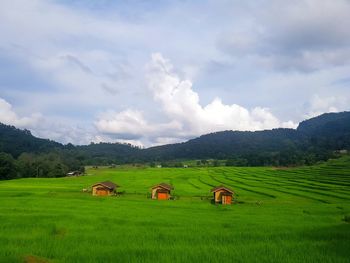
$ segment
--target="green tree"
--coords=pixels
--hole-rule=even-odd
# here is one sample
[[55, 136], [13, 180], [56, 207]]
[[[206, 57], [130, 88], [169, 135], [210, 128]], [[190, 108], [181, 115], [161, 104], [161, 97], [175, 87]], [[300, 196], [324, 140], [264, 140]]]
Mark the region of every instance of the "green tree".
[[12, 179], [17, 177], [17, 168], [15, 162], [15, 161], [11, 155], [1, 152], [0, 155], [0, 179], [4, 180], [5, 179]]

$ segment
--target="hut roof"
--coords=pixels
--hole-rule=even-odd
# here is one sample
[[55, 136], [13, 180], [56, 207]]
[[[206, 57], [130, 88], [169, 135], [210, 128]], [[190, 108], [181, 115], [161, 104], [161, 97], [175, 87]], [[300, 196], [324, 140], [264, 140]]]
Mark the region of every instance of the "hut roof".
[[114, 189], [117, 187], [120, 187], [112, 182], [108, 181], [105, 181], [103, 182], [96, 183], [92, 186], [101, 185], [102, 185], [109, 189], [113, 190]]
[[211, 192], [216, 192], [220, 190], [224, 190], [231, 193], [234, 193], [233, 190], [232, 190], [229, 188], [222, 185], [215, 187], [212, 189], [211, 188]]
[[80, 172], [78, 171], [71, 171], [67, 173], [67, 175], [71, 175], [80, 174]]
[[160, 184], [155, 185], [151, 188], [153, 189], [157, 187], [160, 187], [164, 189], [169, 190], [169, 191], [174, 189], [174, 187], [168, 184], [164, 183], [160, 183]]

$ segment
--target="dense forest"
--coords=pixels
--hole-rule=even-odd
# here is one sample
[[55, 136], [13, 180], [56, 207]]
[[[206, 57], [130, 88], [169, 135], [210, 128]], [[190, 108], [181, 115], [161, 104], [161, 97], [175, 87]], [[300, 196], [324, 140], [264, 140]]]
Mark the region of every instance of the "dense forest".
[[[183, 143], [165, 145], [143, 149], [128, 144], [114, 143], [102, 143], [79, 146], [75, 146], [71, 144], [64, 145], [53, 141], [34, 137], [28, 130], [21, 130], [11, 126], [0, 124], [0, 179], [6, 179], [28, 177], [56, 177], [65, 176], [68, 171], [84, 171], [84, 165], [105, 165], [131, 163], [161, 163], [165, 166], [179, 166], [180, 160], [200, 159], [200, 165], [207, 164], [206, 159], [223, 160], [226, 165], [235, 166], [277, 166], [310, 165], [336, 156], [338, 150], [350, 150], [350, 112], [342, 112], [340, 113], [329, 113], [301, 122], [297, 129], [277, 129], [251, 132], [245, 131], [222, 131], [201, 136]], [[212, 164], [218, 164], [215, 160]]]

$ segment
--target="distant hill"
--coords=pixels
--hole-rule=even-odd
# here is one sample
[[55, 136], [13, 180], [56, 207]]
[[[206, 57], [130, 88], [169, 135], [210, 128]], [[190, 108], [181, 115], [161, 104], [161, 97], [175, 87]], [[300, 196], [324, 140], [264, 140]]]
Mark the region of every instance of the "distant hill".
[[303, 148], [307, 142], [307, 137], [293, 129], [272, 129], [274, 130], [254, 131], [256, 132], [244, 131], [228, 131], [218, 132], [201, 136], [184, 143], [152, 147], [144, 150], [144, 153], [151, 156], [156, 159], [164, 159], [189, 158], [193, 159], [200, 158], [208, 158], [223, 159], [240, 156], [267, 153], [272, 153]]
[[350, 149], [350, 112], [342, 112], [338, 113], [326, 113], [314, 118], [301, 122], [296, 130], [299, 132], [307, 135], [310, 139], [311, 144], [320, 147], [334, 150], [345, 149]]
[[141, 150], [139, 147], [134, 146], [130, 144], [114, 143], [92, 143], [88, 145], [78, 146], [74, 148], [75, 152], [89, 164], [109, 164], [124, 163], [136, 161], [136, 157]]
[[321, 115], [301, 122], [297, 128], [297, 132], [298, 131], [305, 133], [312, 136], [316, 136], [320, 134], [331, 135], [350, 131], [350, 112], [341, 112], [339, 113], [326, 113]]
[[32, 135], [30, 131], [25, 129], [26, 130], [17, 129], [16, 127], [0, 123], [0, 152], [4, 152], [10, 154], [16, 159], [22, 153], [33, 153], [37, 154], [42, 153], [48, 153], [53, 151], [57, 151], [69, 153], [72, 156], [76, 156], [84, 160], [87, 159], [96, 159], [108, 157], [111, 157], [115, 159], [126, 161], [127, 158], [131, 158], [133, 154], [139, 150], [139, 148], [129, 144], [113, 143], [97, 143], [99, 144], [91, 143], [90, 145], [76, 146], [69, 144], [65, 145], [51, 140], [38, 138]]
[[20, 154], [24, 152], [39, 153], [48, 152], [54, 149], [59, 148], [63, 149], [63, 145], [57, 142], [51, 140], [45, 139], [41, 139], [33, 136], [29, 130], [24, 130], [18, 129], [13, 126], [11, 126], [0, 123], [0, 152], [5, 152], [10, 154], [14, 157], [17, 158]]
[[141, 149], [128, 144], [112, 143], [101, 143], [82, 146], [75, 146], [71, 144], [65, 145], [49, 140], [36, 138], [27, 130], [21, 130], [11, 126], [0, 124], [0, 152], [8, 153], [17, 158], [22, 152], [35, 153], [46, 153], [58, 150], [62, 159], [75, 160], [83, 165], [92, 164], [130, 163], [135, 162], [157, 162], [184, 159], [233, 159], [235, 164], [252, 166], [261, 165], [272, 165], [311, 164], [317, 161], [329, 158], [334, 150], [350, 149], [350, 112], [342, 112], [340, 113], [329, 113], [301, 122], [297, 129], [277, 129], [251, 132], [247, 131], [222, 131], [201, 136], [183, 143], [171, 144]]

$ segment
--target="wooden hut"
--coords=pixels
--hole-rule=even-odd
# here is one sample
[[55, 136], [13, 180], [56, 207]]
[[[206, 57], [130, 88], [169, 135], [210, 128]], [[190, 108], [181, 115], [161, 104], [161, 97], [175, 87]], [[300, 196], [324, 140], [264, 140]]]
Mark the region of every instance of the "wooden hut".
[[215, 203], [227, 204], [231, 204], [232, 202], [232, 197], [234, 193], [232, 190], [224, 186], [219, 186], [214, 188], [210, 191], [214, 194], [214, 199]]
[[68, 176], [78, 176], [82, 174], [80, 171], [71, 171], [66, 174]]
[[165, 183], [161, 183], [156, 185], [151, 188], [152, 198], [153, 199], [163, 200], [167, 200], [170, 199], [171, 195], [171, 190], [175, 189], [170, 185]]
[[117, 187], [119, 187], [119, 186], [109, 181], [103, 181], [105, 182], [100, 182], [93, 185], [92, 186], [92, 195], [97, 196], [101, 196], [114, 195], [116, 192]]

